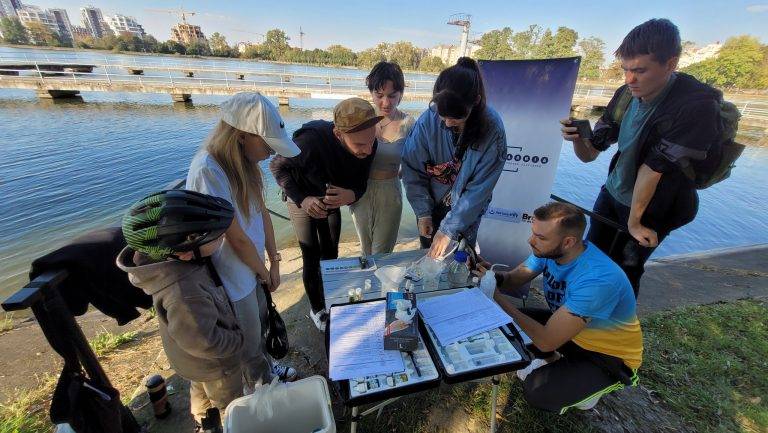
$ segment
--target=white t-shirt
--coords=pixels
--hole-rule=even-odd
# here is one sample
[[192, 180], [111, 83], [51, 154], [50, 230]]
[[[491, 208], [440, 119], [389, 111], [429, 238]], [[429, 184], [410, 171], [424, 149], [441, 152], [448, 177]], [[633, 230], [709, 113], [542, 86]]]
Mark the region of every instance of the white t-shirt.
[[[206, 151], [201, 151], [192, 159], [186, 182], [186, 189], [226, 199], [234, 205], [236, 217], [241, 227], [254, 244], [262, 260], [264, 259], [265, 243], [265, 237], [262, 214], [255, 206], [251, 204], [250, 218], [247, 222], [232, 195], [228, 179], [223, 169]], [[237, 255], [226, 239], [212, 257], [213, 263], [231, 300], [235, 302], [245, 298], [256, 287], [257, 281], [254, 273]]]

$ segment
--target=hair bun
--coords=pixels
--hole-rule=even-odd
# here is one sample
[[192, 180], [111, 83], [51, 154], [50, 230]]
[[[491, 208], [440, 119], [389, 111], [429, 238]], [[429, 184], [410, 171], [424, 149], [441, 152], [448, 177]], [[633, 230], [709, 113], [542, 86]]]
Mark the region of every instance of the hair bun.
[[479, 67], [476, 61], [473, 59], [469, 57], [460, 57], [457, 61], [456, 65], [462, 67], [468, 68], [474, 70], [479, 71]]

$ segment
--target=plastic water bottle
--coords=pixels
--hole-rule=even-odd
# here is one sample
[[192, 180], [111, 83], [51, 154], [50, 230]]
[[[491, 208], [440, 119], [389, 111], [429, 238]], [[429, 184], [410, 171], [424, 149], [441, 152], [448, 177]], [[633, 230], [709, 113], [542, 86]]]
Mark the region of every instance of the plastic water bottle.
[[468, 256], [466, 252], [462, 251], [458, 251], [454, 253], [454, 260], [449, 267], [448, 277], [451, 287], [460, 287], [467, 286], [470, 273], [467, 263]]

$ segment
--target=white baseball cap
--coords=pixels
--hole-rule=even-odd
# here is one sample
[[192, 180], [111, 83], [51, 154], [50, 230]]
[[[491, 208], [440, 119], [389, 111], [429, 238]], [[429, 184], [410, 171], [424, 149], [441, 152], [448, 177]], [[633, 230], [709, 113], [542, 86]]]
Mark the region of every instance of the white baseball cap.
[[277, 109], [267, 98], [257, 92], [242, 92], [235, 95], [221, 104], [221, 119], [231, 126], [242, 131], [258, 135], [278, 154], [285, 157], [293, 157], [299, 154], [300, 150], [288, 135], [285, 126]]

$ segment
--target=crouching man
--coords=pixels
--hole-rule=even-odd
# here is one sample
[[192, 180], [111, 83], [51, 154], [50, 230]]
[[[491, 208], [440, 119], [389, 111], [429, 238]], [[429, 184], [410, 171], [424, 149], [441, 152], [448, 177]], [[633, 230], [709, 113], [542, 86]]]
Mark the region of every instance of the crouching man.
[[[533, 254], [524, 262], [510, 272], [496, 273], [497, 288], [494, 298], [532, 339], [535, 359], [529, 367], [517, 373], [523, 382], [524, 396], [532, 406], [561, 414], [570, 408], [591, 409], [602, 395], [638, 383], [637, 370], [641, 363], [643, 347], [641, 327], [636, 314], [636, 303], [631, 284], [622, 269], [593, 244], [583, 239], [586, 222], [585, 216], [577, 207], [567, 204], [552, 202], [535, 210], [529, 242]], [[543, 276], [543, 290], [549, 309], [517, 308], [509, 296], [540, 274]]]

